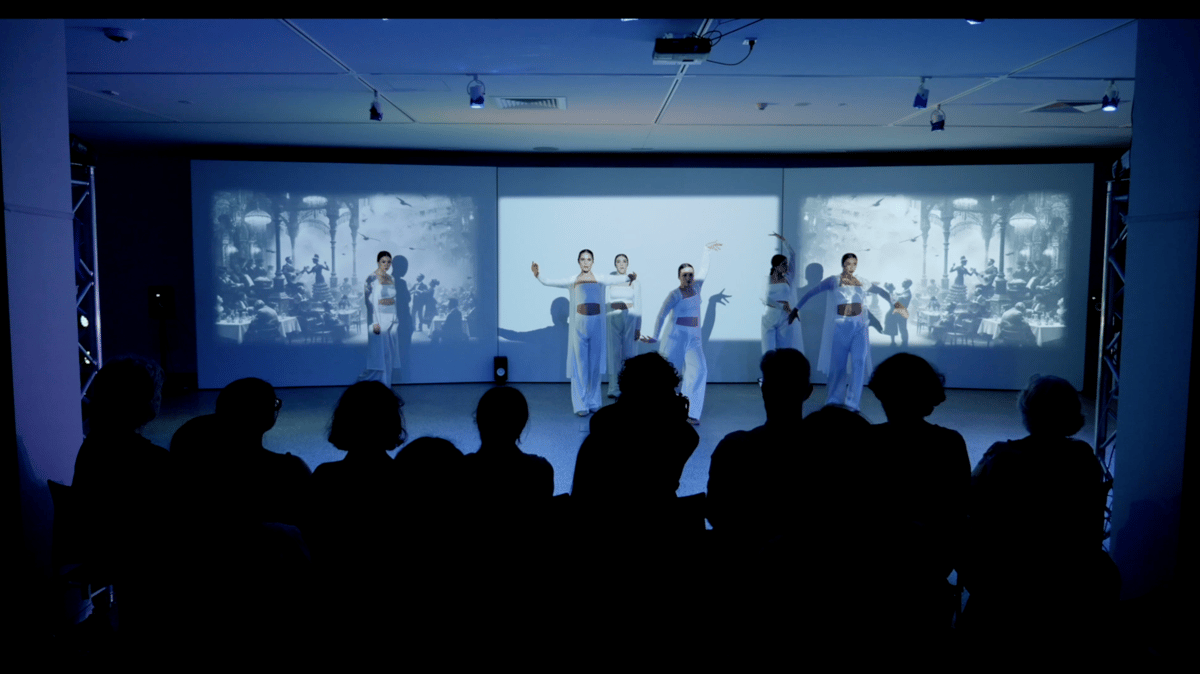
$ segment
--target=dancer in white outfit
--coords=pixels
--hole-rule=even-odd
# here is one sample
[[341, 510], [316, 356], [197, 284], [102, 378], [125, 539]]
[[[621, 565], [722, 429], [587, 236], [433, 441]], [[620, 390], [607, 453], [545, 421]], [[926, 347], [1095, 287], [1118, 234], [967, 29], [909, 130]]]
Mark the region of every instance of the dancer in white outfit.
[[[608, 398], [617, 398], [620, 394], [618, 380], [619, 374], [625, 360], [636, 355], [635, 342], [641, 337], [642, 303], [640, 281], [635, 281], [607, 286], [608, 303], [607, 308], [607, 336]], [[618, 254], [614, 261], [617, 276], [625, 276], [629, 262], [627, 254]]]
[[[872, 369], [868, 331], [868, 315], [863, 308], [863, 302], [867, 293], [876, 293], [891, 302], [891, 295], [876, 284], [856, 278], [857, 257], [851, 252], [842, 257], [843, 270], [841, 276], [831, 276], [807, 293], [792, 312], [793, 317], [808, 300], [820, 292], [833, 291], [838, 293], [838, 303], [830, 303], [830, 310], [826, 316], [823, 341], [817, 368], [829, 375], [827, 404], [840, 404], [855, 410], [859, 409], [862, 388]], [[898, 302], [894, 302], [894, 312], [908, 319], [906, 307]]]
[[664, 321], [668, 321], [667, 332], [662, 338], [659, 353], [673, 365], [682, 377], [681, 391], [689, 400], [689, 423], [698, 426], [703, 407], [707, 377], [707, 367], [702, 345], [701, 322], [702, 309], [700, 295], [701, 289], [708, 270], [710, 251], [719, 251], [722, 244], [715, 242], [706, 245], [698, 269], [686, 263], [679, 267], [678, 274], [680, 286], [669, 293], [657, 317], [652, 336], [643, 336], [642, 341], [654, 343], [662, 330]]
[[536, 261], [531, 266], [532, 272], [543, 285], [569, 289], [574, 310], [569, 315], [569, 343], [566, 366], [566, 376], [571, 379], [572, 404], [577, 415], [584, 416], [599, 409], [601, 405], [601, 368], [605, 362], [605, 317], [602, 312], [605, 298], [604, 286], [636, 281], [636, 274], [606, 276], [598, 278], [591, 272], [595, 257], [590, 250], [584, 249], [577, 258], [581, 271], [577, 276], [553, 281], [541, 279]]
[[[401, 330], [404, 326], [397, 313], [397, 299], [402, 300], [402, 306], [408, 307], [407, 286], [402, 279], [398, 285], [389, 273], [392, 263], [392, 256], [386, 251], [382, 251], [377, 255], [378, 269], [367, 278], [365, 287], [368, 333], [368, 352], [366, 372], [360, 377], [360, 381], [379, 381], [390, 388], [392, 384], [393, 370], [401, 366]], [[403, 293], [404, 297], [398, 297], [398, 293]]]
[[803, 337], [800, 324], [789, 320], [790, 311], [795, 304], [794, 290], [795, 270], [795, 252], [783, 236], [775, 232], [768, 235], [780, 239], [787, 252], [787, 256], [780, 254], [773, 256], [763, 301], [766, 307], [762, 320], [762, 351], [764, 355], [769, 351], [782, 348], [792, 348], [803, 352]]

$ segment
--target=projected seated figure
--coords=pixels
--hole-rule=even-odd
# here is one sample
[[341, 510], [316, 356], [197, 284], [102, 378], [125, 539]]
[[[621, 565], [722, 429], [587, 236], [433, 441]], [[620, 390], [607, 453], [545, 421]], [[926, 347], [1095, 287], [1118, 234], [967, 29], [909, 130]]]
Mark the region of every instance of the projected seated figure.
[[604, 302], [605, 286], [635, 281], [636, 274], [596, 277], [592, 271], [594, 256], [591, 250], [583, 249], [576, 258], [581, 271], [577, 276], [548, 281], [540, 277], [538, 264], [534, 261], [531, 266], [532, 274], [545, 286], [569, 289], [574, 311], [570, 312], [569, 342], [565, 375], [570, 378], [573, 409], [581, 417], [598, 410], [601, 405], [601, 367], [605, 360], [605, 317], [602, 312]]
[[[411, 338], [411, 324], [407, 321], [409, 297], [407, 285], [402, 279], [396, 280], [388, 273], [392, 265], [392, 257], [388, 251], [380, 251], [377, 256], [378, 269], [367, 278], [365, 286], [365, 301], [368, 330], [368, 350], [366, 372], [360, 377], [360, 381], [379, 381], [390, 388], [393, 378], [393, 370], [400, 368], [408, 346], [404, 338]], [[407, 272], [407, 260], [401, 256], [396, 259], [397, 277]]]
[[254, 304], [254, 315], [246, 335], [247, 341], [272, 341], [281, 336], [278, 313], [271, 307], [261, 300], [256, 300]]
[[719, 251], [722, 243], [712, 242], [706, 245], [698, 268], [686, 263], [679, 266], [677, 274], [681, 285], [668, 294], [656, 319], [652, 336], [643, 335], [642, 340], [650, 343], [657, 342], [666, 321], [666, 334], [662, 336], [659, 352], [682, 376], [681, 392], [689, 401], [689, 424], [698, 425], [703, 408], [707, 378], [707, 368], [703, 347], [701, 323], [701, 305], [700, 294], [709, 266], [711, 251]]
[[778, 238], [787, 251], [787, 255], [777, 254], [772, 257], [766, 288], [762, 300], [766, 308], [762, 320], [762, 350], [764, 355], [771, 350], [787, 348], [803, 351], [803, 337], [800, 323], [788, 319], [795, 301], [795, 251], [782, 235], [773, 232], [768, 235]]
[[[826, 314], [821, 353], [818, 360], [818, 368], [829, 375], [827, 404], [839, 404], [858, 411], [863, 385], [872, 368], [868, 330], [869, 326], [867, 314], [862, 307], [867, 293], [873, 292], [892, 302], [891, 295], [876, 284], [855, 278], [858, 259], [854, 253], [846, 253], [841, 260], [843, 270], [840, 276], [831, 276], [800, 299], [793, 315], [811, 298], [821, 292], [830, 291], [838, 293], [838, 304], [830, 303], [830, 309]], [[893, 302], [894, 311], [904, 318], [908, 318], [907, 308], [898, 302]]]
[[946, 306], [945, 310], [932, 327], [931, 333], [935, 341], [935, 345], [940, 346], [944, 345], [946, 338], [953, 332], [957, 326], [958, 315], [957, 313], [958, 305], [950, 301]]
[[453, 297], [448, 300], [448, 313], [442, 325], [432, 333], [431, 338], [432, 343], [465, 341], [468, 337], [464, 327], [464, 322], [458, 299]]
[[1036, 343], [1036, 339], [1030, 326], [1025, 317], [1026, 305], [1022, 302], [1017, 302], [1013, 307], [1004, 312], [1001, 316], [997, 341], [1004, 344], [1015, 345], [1027, 345]]
[[[641, 338], [642, 303], [640, 280], [608, 286], [607, 338], [608, 398], [616, 398], [620, 395], [619, 374], [626, 359], [637, 356], [635, 342]], [[627, 272], [629, 262], [628, 255], [618, 254], [614, 260], [616, 270], [609, 275], [624, 276]]]

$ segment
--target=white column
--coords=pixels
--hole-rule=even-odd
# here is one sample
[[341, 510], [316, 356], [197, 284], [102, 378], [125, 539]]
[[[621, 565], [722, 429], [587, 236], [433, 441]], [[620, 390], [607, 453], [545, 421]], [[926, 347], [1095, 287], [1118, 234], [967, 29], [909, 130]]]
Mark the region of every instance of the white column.
[[[1130, 204], [1116, 453], [1112, 554], [1122, 574], [1124, 597], [1137, 597], [1177, 578], [1185, 447], [1188, 440], [1188, 412], [1197, 408], [1192, 396], [1190, 374], [1196, 367], [1195, 324], [1200, 196], [1200, 24], [1193, 20], [1141, 20], [1138, 24], [1135, 101], [1122, 101], [1122, 106], [1136, 103], [1131, 156]], [[1197, 443], [1197, 429], [1193, 426], [1191, 443]]]

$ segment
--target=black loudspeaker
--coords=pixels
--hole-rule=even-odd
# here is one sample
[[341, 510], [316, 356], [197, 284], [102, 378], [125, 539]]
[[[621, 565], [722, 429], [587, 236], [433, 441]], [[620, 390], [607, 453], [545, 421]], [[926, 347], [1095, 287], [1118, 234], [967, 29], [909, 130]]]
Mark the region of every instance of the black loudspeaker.
[[508, 376], [508, 362], [507, 357], [501, 356], [494, 357], [494, 368], [493, 366], [494, 381], [501, 384], [506, 383]]
[[173, 286], [150, 286], [148, 289], [148, 305], [150, 318], [155, 320], [172, 319], [176, 318], [176, 311], [174, 291]]

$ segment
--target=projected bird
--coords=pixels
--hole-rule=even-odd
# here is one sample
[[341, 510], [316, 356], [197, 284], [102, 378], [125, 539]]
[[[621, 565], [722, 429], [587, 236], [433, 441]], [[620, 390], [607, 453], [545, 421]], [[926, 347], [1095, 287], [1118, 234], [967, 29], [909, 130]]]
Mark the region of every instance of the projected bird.
[[401, 205], [412, 207], [411, 204], [410, 204], [406, 202], [401, 198], [397, 196], [397, 198]]
[[361, 237], [362, 235], [363, 240], [376, 240], [378, 241], [380, 239], [375, 239], [364, 234], [360, 234]]
[[872, 206], [872, 207], [876, 207], [880, 206], [880, 205], [884, 199], [885, 198], [881, 198], [875, 202]]
[[918, 240], [919, 236], [915, 236], [910, 239], [903, 240], [903, 241], [897, 243], [913, 242], [915, 242]]

